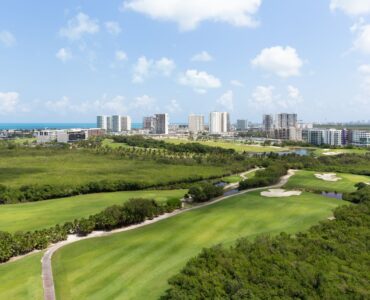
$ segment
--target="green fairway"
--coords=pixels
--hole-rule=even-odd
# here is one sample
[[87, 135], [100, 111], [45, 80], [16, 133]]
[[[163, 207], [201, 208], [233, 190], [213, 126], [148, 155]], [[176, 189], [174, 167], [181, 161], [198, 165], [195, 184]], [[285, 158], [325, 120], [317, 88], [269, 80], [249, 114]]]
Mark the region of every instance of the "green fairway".
[[27, 257], [17, 261], [0, 265], [0, 278], [1, 282], [0, 287], [0, 299], [9, 300], [36, 300], [43, 299], [43, 294], [41, 274], [41, 259], [43, 252], [41, 253], [33, 254]]
[[46, 184], [55, 186], [62, 185], [68, 185], [72, 186], [104, 180], [123, 180], [131, 182], [154, 184], [165, 183], [171, 181], [184, 179], [197, 175], [206, 177], [216, 175], [222, 176], [224, 174], [229, 172], [232, 167], [228, 165], [222, 166], [198, 165], [165, 164], [154, 161], [130, 159], [125, 159], [115, 155], [97, 155], [84, 150], [73, 150], [33, 149], [25, 148], [27, 149], [7, 150], [0, 150], [0, 184], [12, 187], [16, 187], [35, 184], [41, 185]]
[[[249, 145], [236, 142], [220, 141], [196, 141], [196, 143], [198, 143], [209, 146], [218, 147], [229, 149], [233, 149], [238, 152], [270, 152], [289, 151], [289, 148], [275, 147], [271, 146]], [[177, 144], [195, 142], [184, 139], [164, 139], [165, 142]]]
[[140, 197], [154, 199], [158, 201], [164, 201], [173, 198], [179, 199], [183, 197], [187, 190], [173, 190], [163, 191], [157, 190], [155, 191], [139, 191], [125, 192], [105, 193], [84, 195], [59, 199], [49, 200], [44, 201], [0, 206], [0, 230], [11, 232], [33, 230], [45, 228], [71, 221], [97, 213], [109, 206], [116, 204], [121, 204], [131, 198], [136, 198]]
[[315, 175], [316, 173], [320, 174], [324, 174], [327, 172], [319, 172], [307, 171], [299, 170], [295, 176], [291, 177], [285, 187], [288, 188], [297, 188], [304, 189], [308, 191], [324, 191], [333, 192], [335, 191], [340, 193], [351, 192], [355, 191], [356, 189], [354, 185], [360, 182], [370, 182], [370, 177], [343, 173], [336, 173], [338, 178], [342, 178], [341, 180], [334, 182], [325, 181], [321, 179], [316, 178]]
[[259, 234], [276, 234], [283, 231], [291, 233], [307, 229], [312, 225], [331, 216], [334, 208], [346, 202], [309, 193], [287, 198], [269, 198], [261, 197], [259, 191], [230, 198], [221, 202], [176, 216], [142, 228], [102, 238], [87, 240], [61, 248], [53, 258], [53, 268], [56, 287], [57, 299], [61, 300], [82, 299], [157, 299], [168, 288], [167, 280], [181, 269], [190, 258], [198, 254], [203, 247], [207, 247], [220, 243], [229, 245], [237, 239], [246, 236], [252, 238]]

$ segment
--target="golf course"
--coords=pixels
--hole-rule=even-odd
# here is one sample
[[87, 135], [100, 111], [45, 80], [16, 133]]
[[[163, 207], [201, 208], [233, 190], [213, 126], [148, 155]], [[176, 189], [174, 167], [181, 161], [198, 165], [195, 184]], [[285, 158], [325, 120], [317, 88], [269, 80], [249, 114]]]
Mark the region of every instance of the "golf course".
[[317, 178], [315, 175], [318, 174], [326, 174], [326, 172], [318, 172], [301, 170], [296, 172], [296, 175], [291, 178], [285, 186], [287, 189], [293, 188], [297, 188], [309, 191], [323, 191], [343, 193], [348, 192], [352, 192], [356, 190], [355, 184], [361, 182], [365, 183], [370, 182], [370, 176], [365, 176], [357, 175], [346, 173], [334, 173], [339, 179], [336, 181], [329, 181]]
[[245, 236], [252, 238], [259, 234], [277, 234], [283, 231], [291, 233], [306, 229], [312, 225], [331, 216], [334, 208], [346, 202], [321, 196], [316, 194], [304, 193], [300, 196], [296, 196], [284, 198], [267, 198], [260, 196], [260, 192], [254, 192], [233, 197], [218, 203], [182, 214], [145, 227], [107, 237], [83, 241], [61, 248], [52, 258], [56, 289], [57, 299], [156, 299], [166, 290], [168, 278], [177, 273], [191, 257], [197, 255], [202, 248], [221, 243], [228, 245], [241, 237]]
[[97, 213], [112, 205], [120, 205], [132, 198], [142, 198], [153, 199], [160, 202], [168, 200], [173, 198], [180, 199], [184, 196], [187, 190], [157, 190], [155, 191], [135, 191], [121, 192], [105, 193], [82, 195], [58, 199], [49, 200], [0, 206], [0, 226], [1, 230], [9, 232], [26, 231], [37, 230], [51, 227], [57, 224], [62, 224], [68, 221], [72, 221], [78, 219]]

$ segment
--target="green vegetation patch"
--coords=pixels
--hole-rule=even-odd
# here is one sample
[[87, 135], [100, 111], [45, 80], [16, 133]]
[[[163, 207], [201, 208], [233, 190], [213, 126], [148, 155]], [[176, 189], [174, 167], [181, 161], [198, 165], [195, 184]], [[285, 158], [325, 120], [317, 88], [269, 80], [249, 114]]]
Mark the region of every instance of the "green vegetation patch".
[[0, 289], [0, 299], [17, 300], [43, 299], [43, 292], [41, 274], [41, 259], [43, 252], [39, 253], [33, 254], [22, 259], [10, 263], [0, 264], [0, 276], [1, 280]]
[[259, 191], [230, 198], [216, 204], [181, 214], [172, 218], [138, 229], [108, 237], [83, 241], [66, 247], [58, 251], [53, 258], [53, 268], [55, 276], [57, 299], [157, 299], [168, 287], [167, 280], [182, 269], [188, 260], [198, 254], [203, 247], [208, 247], [220, 243], [229, 245], [239, 238], [245, 236], [252, 238], [265, 233], [276, 234], [282, 231], [290, 233], [309, 228], [311, 225], [332, 215], [332, 209], [346, 202], [304, 192], [301, 196], [284, 198], [269, 198], [261, 197]]
[[0, 229], [3, 231], [13, 232], [20, 231], [28, 231], [41, 229], [51, 227], [57, 224], [62, 224], [68, 221], [72, 221], [78, 219], [97, 213], [109, 206], [117, 204], [120, 205], [131, 198], [147, 198], [162, 202], [175, 198], [178, 199], [182, 198], [187, 190], [172, 190], [164, 191], [158, 190], [156, 191], [138, 191], [106, 193], [83, 195], [73, 197], [35, 202], [7, 205], [0, 205]]
[[316, 178], [315, 174], [324, 174], [328, 172], [321, 172], [307, 171], [299, 170], [294, 176], [290, 178], [288, 182], [284, 188], [291, 189], [297, 188], [302, 189], [309, 191], [323, 191], [344, 193], [347, 192], [354, 192], [356, 189], [355, 184], [361, 182], [370, 182], [370, 176], [366, 176], [356, 175], [344, 173], [336, 173], [341, 180], [335, 181], [337, 182], [326, 181], [322, 179]]

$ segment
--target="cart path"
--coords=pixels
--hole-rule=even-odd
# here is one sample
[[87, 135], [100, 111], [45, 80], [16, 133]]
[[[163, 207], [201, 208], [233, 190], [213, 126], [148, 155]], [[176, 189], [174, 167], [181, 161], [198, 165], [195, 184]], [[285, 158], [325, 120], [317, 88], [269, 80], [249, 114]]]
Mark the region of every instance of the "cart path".
[[[41, 261], [42, 265], [42, 277], [44, 293], [44, 300], [56, 300], [52, 268], [52, 256], [56, 251], [65, 246], [82, 240], [101, 237], [108, 236], [118, 233], [132, 230], [146, 226], [175, 216], [186, 212], [206, 207], [230, 198], [233, 197], [255, 191], [268, 189], [279, 188], [283, 186], [288, 182], [289, 178], [295, 174], [295, 170], [289, 170], [287, 175], [280, 178], [279, 182], [275, 185], [244, 190], [232, 195], [222, 196], [211, 201], [193, 206], [189, 208], [180, 209], [173, 212], [164, 214], [151, 220], [147, 220], [141, 223], [121, 228], [107, 232], [105, 231], [94, 231], [90, 234], [84, 237], [79, 237], [75, 235], [69, 235], [67, 240], [59, 242], [50, 246], [43, 256]], [[242, 174], [244, 175], [255, 171], [258, 169], [254, 169]]]

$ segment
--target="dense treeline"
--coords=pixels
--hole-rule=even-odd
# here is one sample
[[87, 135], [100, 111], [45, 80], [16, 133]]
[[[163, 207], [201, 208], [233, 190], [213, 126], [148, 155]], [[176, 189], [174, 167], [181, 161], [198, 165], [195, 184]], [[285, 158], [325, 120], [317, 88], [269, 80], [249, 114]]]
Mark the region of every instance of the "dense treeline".
[[192, 199], [195, 202], [205, 202], [209, 200], [220, 196], [223, 195], [224, 190], [222, 186], [217, 186], [209, 182], [203, 182], [203, 183], [192, 186], [189, 189], [188, 194]]
[[282, 233], [276, 237], [260, 236], [253, 243], [247, 239], [240, 239], [233, 248], [227, 249], [220, 245], [209, 249], [204, 249], [198, 257], [191, 259], [180, 273], [169, 280], [170, 288], [161, 299], [296, 299], [370, 299], [370, 253], [369, 249], [370, 229], [370, 199], [369, 194], [362, 204], [338, 207], [334, 212], [336, 220], [323, 222], [319, 225], [313, 226], [309, 231], [292, 236]]
[[162, 140], [158, 140], [150, 138], [146, 138], [142, 136], [113, 136], [112, 138], [115, 142], [120, 143], [124, 143], [128, 145], [133, 147], [150, 148], [158, 148], [165, 149], [171, 152], [190, 153], [196, 153], [205, 154], [209, 153], [226, 154], [234, 154], [235, 150], [231, 149], [227, 149], [219, 147], [216, 147], [205, 145], [198, 143], [187, 143], [175, 144], [167, 143]]
[[50, 244], [67, 239], [68, 234], [76, 234], [82, 236], [86, 235], [95, 230], [110, 230], [143, 222], [147, 219], [151, 219], [164, 213], [171, 212], [182, 207], [180, 199], [171, 199], [164, 203], [159, 203], [154, 200], [137, 198], [139, 199], [131, 199], [122, 205], [115, 205], [107, 208], [103, 211], [90, 217], [68, 222], [61, 226], [57, 225], [51, 228], [30, 232], [19, 232], [12, 234], [0, 231], [0, 262], [4, 262], [15, 256], [26, 254], [34, 250], [41, 250], [46, 248]]
[[369, 199], [370, 199], [370, 185], [369, 185], [366, 183], [358, 183], [356, 185], [358, 189], [356, 192], [348, 193], [343, 194], [343, 200], [349, 201], [356, 204], [364, 202]]
[[253, 188], [268, 186], [278, 183], [280, 179], [282, 176], [287, 174], [288, 168], [286, 165], [279, 163], [274, 163], [276, 164], [272, 164], [266, 168], [265, 169], [256, 171], [255, 176], [251, 178], [244, 180], [239, 183], [239, 189], [242, 190]]

